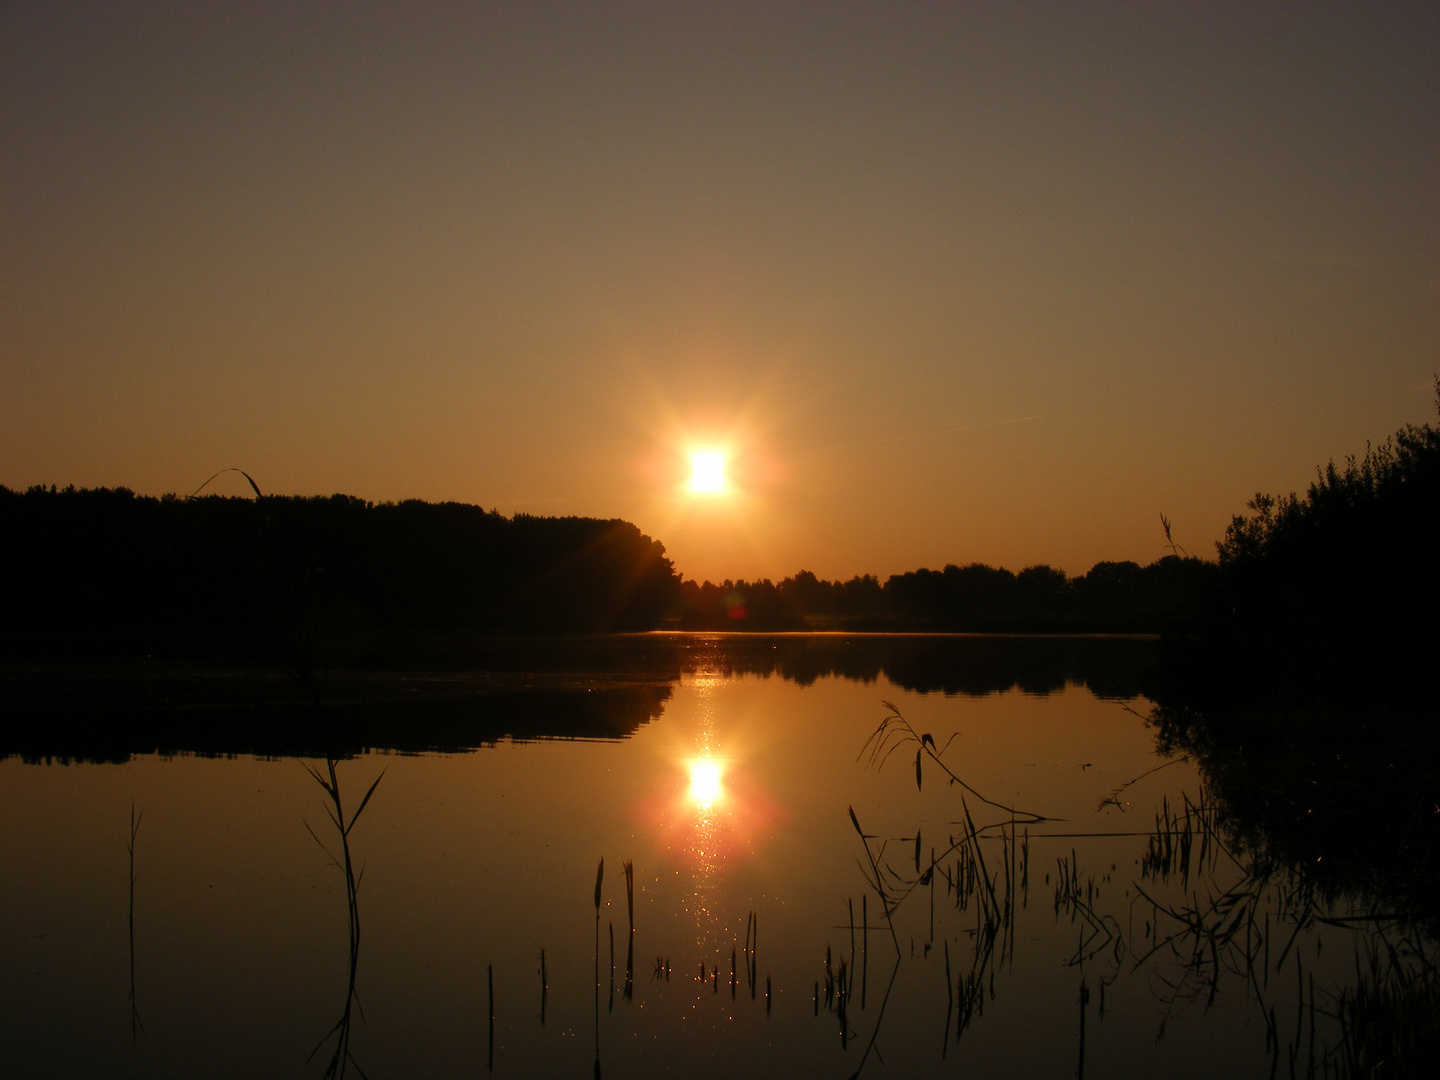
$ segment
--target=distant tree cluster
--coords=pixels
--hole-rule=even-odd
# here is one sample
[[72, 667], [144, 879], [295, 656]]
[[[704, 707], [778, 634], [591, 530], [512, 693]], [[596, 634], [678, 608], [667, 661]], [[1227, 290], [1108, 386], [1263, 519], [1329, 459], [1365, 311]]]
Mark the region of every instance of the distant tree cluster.
[[1075, 579], [1048, 565], [1031, 566], [1017, 573], [979, 563], [946, 566], [943, 570], [921, 569], [889, 577], [883, 584], [874, 576], [855, 577], [847, 581], [825, 581], [806, 570], [776, 583], [768, 581], [683, 582], [681, 625], [695, 629], [831, 629], [990, 632], [1156, 632], [1178, 619], [1192, 616], [1215, 573], [1215, 564], [1170, 554], [1146, 567], [1133, 562], [1102, 562]]
[[857, 576], [845, 582], [820, 580], [810, 571], [802, 571], [776, 584], [766, 578], [753, 582], [728, 580], [721, 583], [683, 581], [681, 588], [681, 625], [687, 629], [742, 629], [770, 631], [822, 629], [841, 623], [857, 627], [866, 626], [887, 615], [882, 587], [874, 575]]
[[276, 633], [301, 652], [317, 644], [362, 649], [366, 641], [421, 631], [609, 631], [653, 628], [675, 606], [679, 580], [662, 546], [625, 521], [500, 515], [468, 504], [409, 501], [376, 505], [351, 497], [149, 498], [122, 489], [32, 488], [22, 493], [0, 487], [0, 555], [10, 572], [2, 630], [11, 639], [226, 631]]

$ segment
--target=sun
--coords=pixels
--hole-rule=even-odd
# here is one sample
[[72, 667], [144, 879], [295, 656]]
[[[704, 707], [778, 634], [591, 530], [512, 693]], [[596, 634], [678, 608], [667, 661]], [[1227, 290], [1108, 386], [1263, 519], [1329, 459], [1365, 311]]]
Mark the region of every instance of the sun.
[[695, 494], [715, 495], [725, 492], [728, 488], [728, 482], [725, 474], [726, 458], [723, 452], [711, 450], [693, 452], [690, 457], [692, 471], [688, 484], [689, 491]]

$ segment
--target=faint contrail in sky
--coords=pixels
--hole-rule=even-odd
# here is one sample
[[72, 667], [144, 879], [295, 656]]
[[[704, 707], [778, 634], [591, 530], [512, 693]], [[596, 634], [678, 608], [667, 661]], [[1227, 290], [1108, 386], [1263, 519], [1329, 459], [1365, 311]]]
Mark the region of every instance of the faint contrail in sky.
[[1043, 418], [1038, 414], [1023, 417], [961, 425], [927, 431], [873, 437], [868, 439], [856, 440], [852, 444], [869, 444], [912, 440], [937, 437], [954, 433], [1017, 424]]

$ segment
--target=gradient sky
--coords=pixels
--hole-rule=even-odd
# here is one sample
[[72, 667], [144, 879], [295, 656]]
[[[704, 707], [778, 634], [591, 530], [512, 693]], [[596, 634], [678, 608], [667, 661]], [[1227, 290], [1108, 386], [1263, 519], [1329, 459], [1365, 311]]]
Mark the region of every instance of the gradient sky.
[[[1316, 465], [1435, 415], [1431, 378], [1440, 367], [1440, 4], [467, 4], [45, 3], [0, 5], [0, 484], [123, 485], [144, 493], [189, 492], [221, 466], [243, 466], [268, 492], [469, 501], [509, 512], [625, 517], [661, 540], [687, 577], [847, 576], [979, 560], [1015, 568], [1042, 560], [1079, 573], [1101, 558], [1151, 560], [1163, 554], [1162, 511], [1187, 549], [1205, 555], [1254, 491], [1303, 489]], [[734, 494], [701, 500], [678, 492], [688, 448], [713, 443], [731, 446]]]

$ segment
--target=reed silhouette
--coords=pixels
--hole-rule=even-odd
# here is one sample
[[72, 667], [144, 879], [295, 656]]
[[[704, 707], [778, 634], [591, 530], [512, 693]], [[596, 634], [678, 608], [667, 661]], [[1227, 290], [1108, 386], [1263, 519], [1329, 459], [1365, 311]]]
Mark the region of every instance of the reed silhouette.
[[[594, 1072], [597, 1079], [600, 1074], [600, 978], [599, 969], [600, 947], [599, 931], [604, 871], [604, 859], [602, 855], [598, 864], [593, 897], [595, 912], [594, 983]], [[612, 938], [612, 992], [611, 997], [613, 1001], [613, 935]]]
[[144, 813], [143, 808], [137, 812], [133, 798], [130, 809], [130, 821], [126, 847], [129, 867], [128, 884], [129, 1001], [131, 1016], [131, 1028], [132, 1042], [138, 1040], [138, 1035], [143, 1032], [144, 1026], [140, 1016], [136, 987], [137, 964], [135, 942], [135, 892], [137, 881], [135, 862], [136, 843]]
[[[1271, 977], [1292, 960], [1300, 929], [1318, 924], [1344, 929], [1355, 939], [1356, 981], [1315, 1001], [1314, 993], [1292, 1040], [1282, 1040], [1276, 1011], [1267, 1013], [1269, 1044], [1275, 1056], [1299, 1060], [1304, 1032], [1306, 1057], [1345, 1076], [1373, 1076], [1383, 1060], [1394, 1075], [1417, 1074], [1440, 1050], [1440, 871], [1440, 827], [1433, 809], [1440, 798], [1440, 746], [1429, 714], [1393, 708], [1333, 710], [1181, 706], [1156, 706], [1152, 717], [1161, 749], [1187, 751], [1200, 763], [1205, 785], [1202, 803], [1161, 808], [1143, 870], [1148, 881], [1179, 873], [1182, 882], [1199, 867], [1228, 867], [1230, 879], [1207, 905], [1154, 905], [1156, 936], [1151, 945], [1198, 957], [1175, 992], [1212, 998], [1224, 973], [1242, 973], [1259, 1000]], [[1316, 1015], [1339, 1021], [1340, 1042], [1316, 1041]], [[1171, 931], [1158, 937], [1162, 921]]]
[[311, 1053], [311, 1059], [333, 1037], [335, 1041], [324, 1075], [342, 1080], [351, 1065], [364, 1076], [350, 1049], [350, 1040], [355, 1012], [360, 1009], [357, 991], [357, 980], [361, 933], [358, 893], [363, 876], [363, 866], [357, 873], [350, 843], [350, 835], [384, 775], [384, 770], [376, 776], [354, 810], [347, 816], [335, 759], [327, 756], [324, 772], [307, 762], [301, 762], [325, 794], [327, 801], [325, 808], [338, 840], [339, 854], [334, 853], [306, 821], [305, 827], [315, 841], [342, 873], [345, 889], [348, 937], [347, 991], [340, 1017]]
[[[1432, 748], [1416, 756], [1403, 740], [1368, 755], [1350, 756], [1347, 744], [1317, 740], [1310, 725], [1310, 749], [1296, 753], [1295, 728], [1237, 729], [1235, 716], [1157, 705], [1147, 719], [1157, 733], [1157, 749], [1198, 763], [1203, 784], [1197, 797], [1161, 798], [1147, 832], [1057, 832], [1042, 818], [984, 797], [945, 767], [942, 746], [890, 709], [862, 753], [879, 768], [900, 748], [914, 745], [920, 765], [939, 769], [957, 788], [960, 833], [944, 851], [921, 858], [921, 835], [888, 839], [865, 834], [852, 807], [849, 815], [865, 849], [861, 865], [869, 890], [878, 896], [895, 942], [896, 916], [914, 894], [941, 881], [955, 915], [974, 910], [970, 958], [956, 973], [948, 937], [942, 943], [947, 1022], [940, 1055], [948, 1054], [950, 1020], [959, 1041], [997, 993], [996, 977], [1016, 955], [1018, 909], [1026, 908], [1033, 827], [1044, 840], [1073, 839], [1044, 880], [1053, 887], [1053, 916], [1078, 932], [1066, 964], [1081, 971], [1078, 1071], [1083, 1074], [1091, 1002], [1103, 1022], [1107, 989], [1122, 978], [1152, 977], [1162, 1008], [1158, 1034], [1185, 1008], [1211, 1009], [1223, 994], [1241, 993], [1262, 1021], [1274, 1076], [1284, 1067], [1313, 1076], [1421, 1075], [1440, 1047], [1440, 909], [1436, 908], [1434, 800], [1440, 795]], [[1119, 835], [1145, 839], [1136, 876], [1123, 885], [1127, 899], [1116, 908], [1114, 872], [1096, 874], [1083, 867], [1086, 840]], [[1348, 981], [1321, 983], [1301, 944], [1320, 926], [1332, 928], [1355, 950], [1355, 975]], [[918, 954], [912, 937], [909, 961], [925, 962], [940, 913], [932, 907], [929, 938]], [[976, 824], [966, 795], [1005, 817]], [[1374, 730], [1361, 725], [1349, 738], [1373, 740]], [[1397, 755], [1408, 751], [1418, 764], [1396, 768]], [[1377, 846], [1376, 827], [1387, 827], [1392, 842]], [[1250, 735], [1243, 747], [1228, 740], [1238, 731]]]
[[634, 863], [628, 859], [623, 864], [626, 893], [628, 929], [626, 963], [623, 986], [623, 997], [626, 1002], [633, 1000], [634, 990], [634, 959], [635, 937], [634, 892]]

